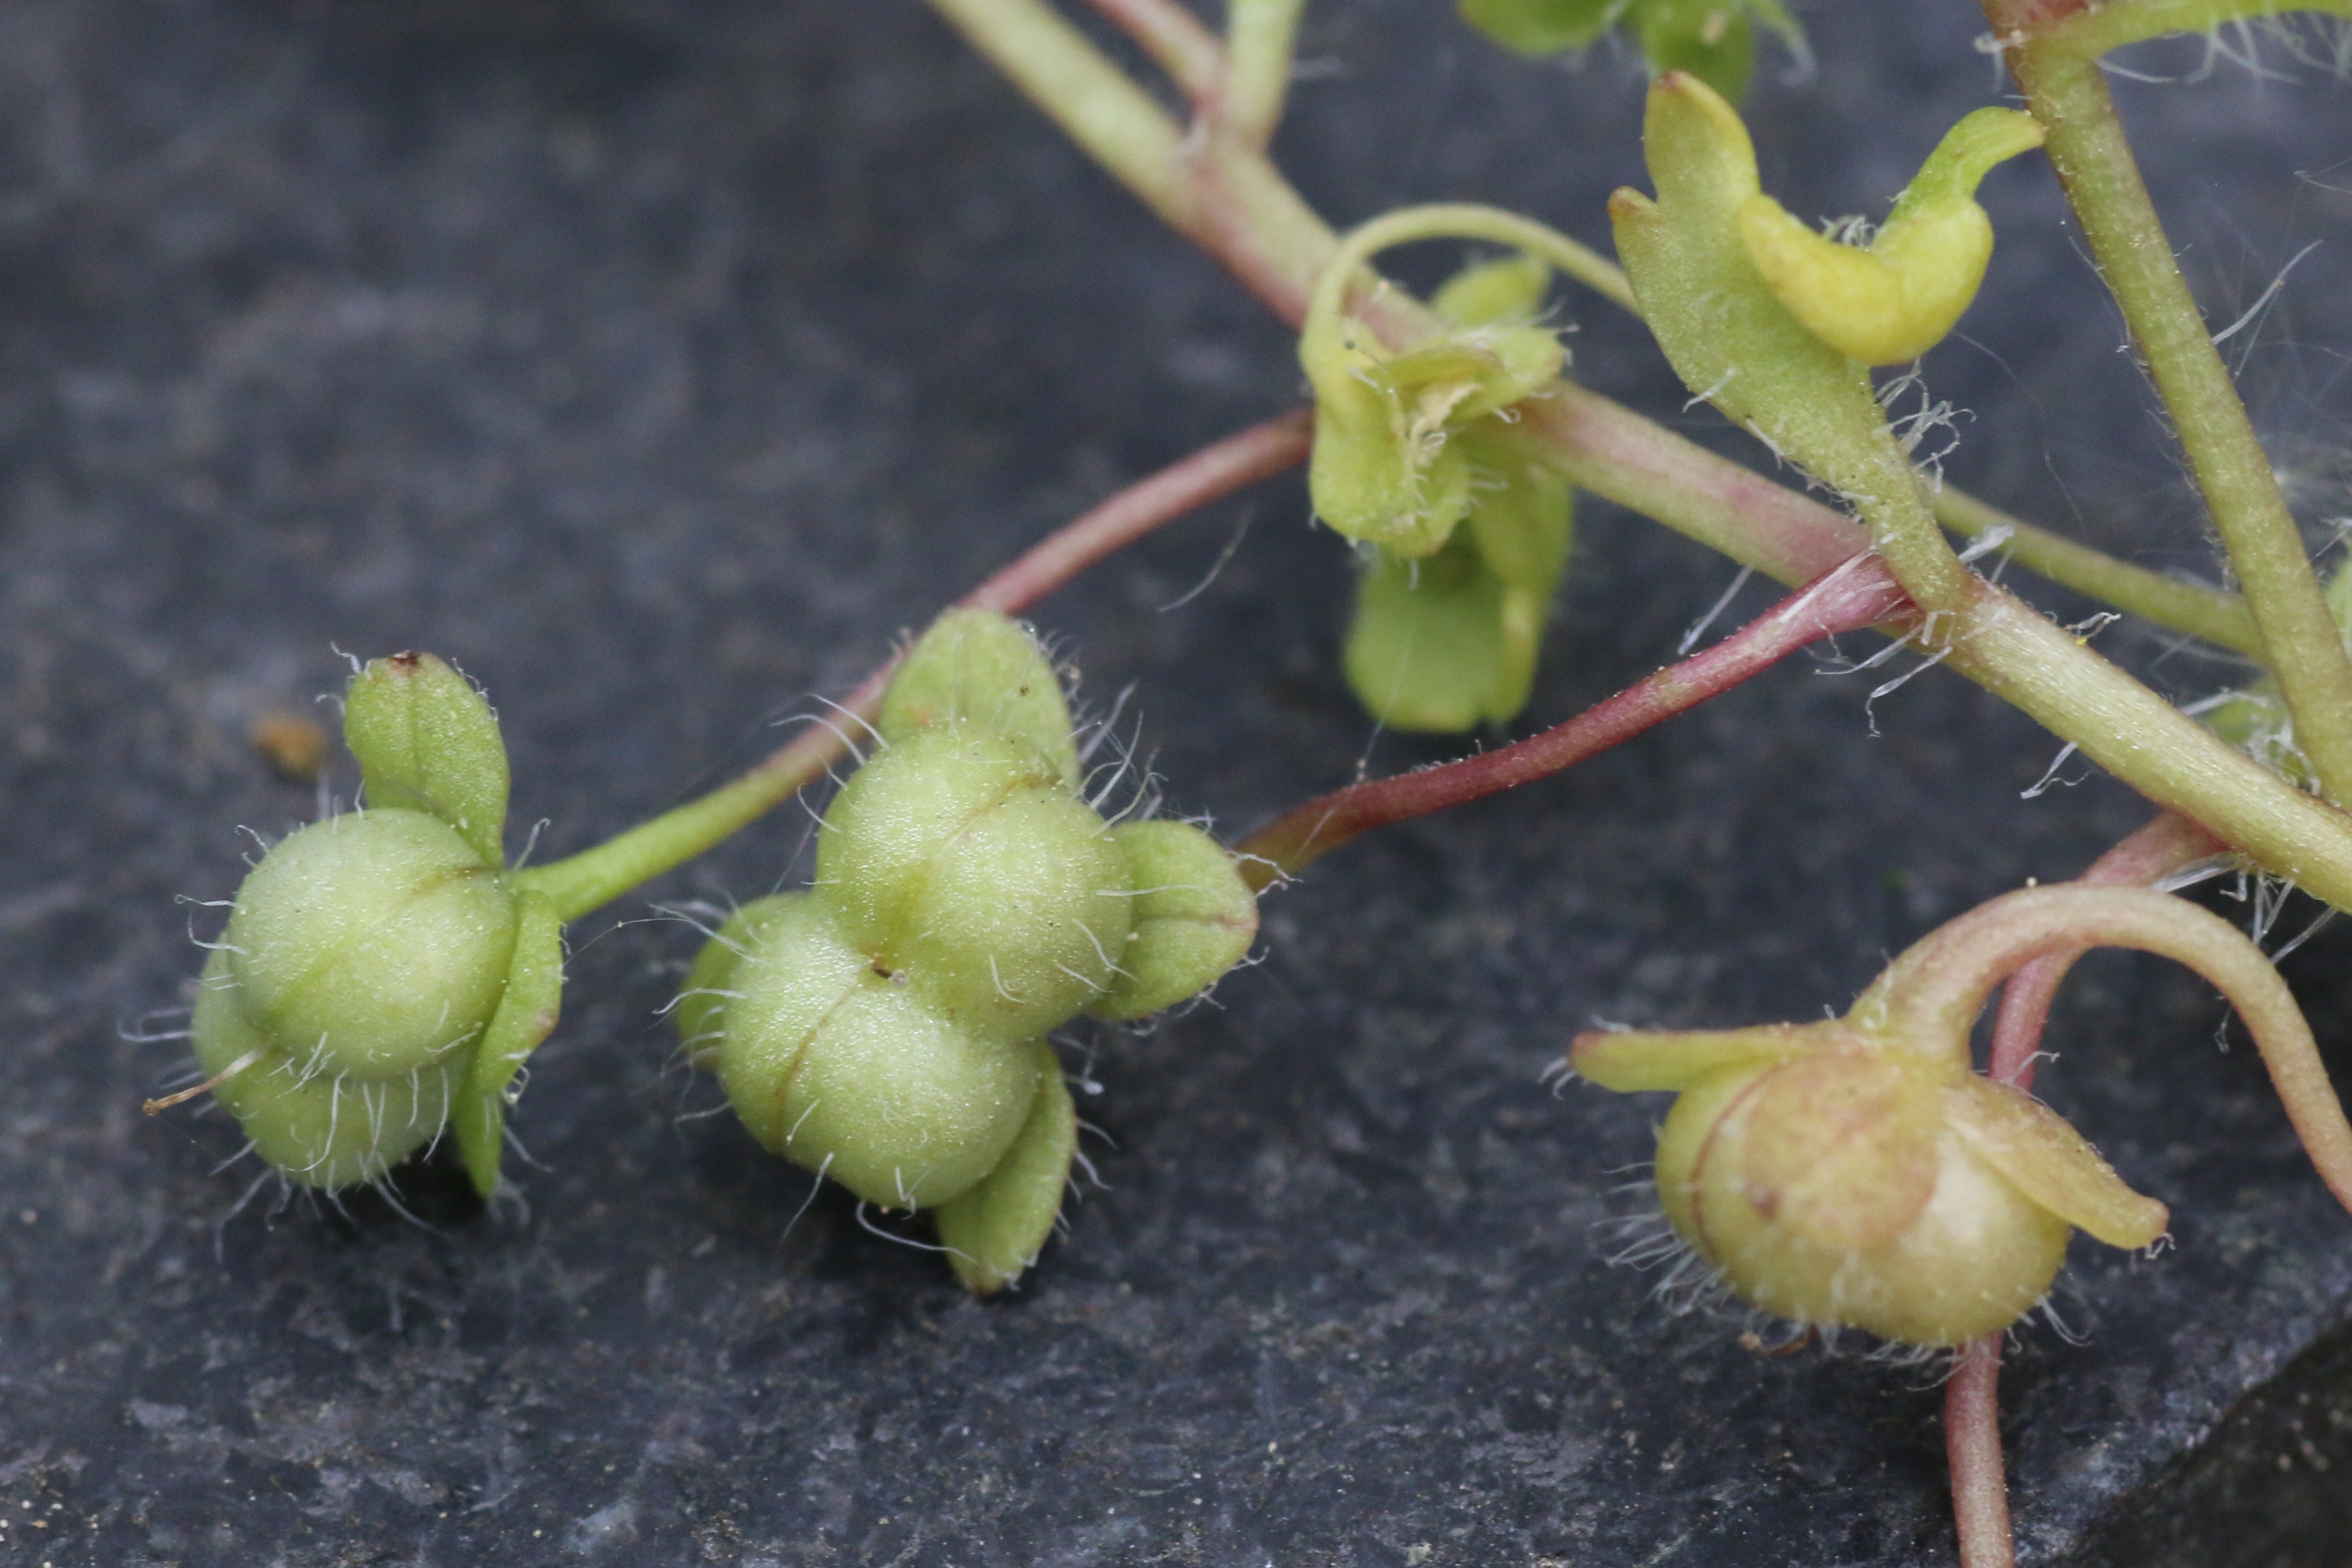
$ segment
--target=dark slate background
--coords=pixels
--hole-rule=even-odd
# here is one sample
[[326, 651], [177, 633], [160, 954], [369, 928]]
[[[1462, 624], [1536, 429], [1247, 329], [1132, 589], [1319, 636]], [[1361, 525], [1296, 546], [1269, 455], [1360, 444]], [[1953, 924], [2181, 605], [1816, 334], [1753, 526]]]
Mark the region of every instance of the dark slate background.
[[[406, 1176], [413, 1225], [375, 1197], [271, 1213], [225, 1118], [138, 1113], [185, 1058], [171, 1030], [209, 922], [252, 847], [317, 809], [251, 751], [247, 724], [338, 687], [343, 651], [430, 647], [463, 663], [499, 703], [542, 857], [580, 848], [751, 760], [946, 600], [1081, 505], [1297, 395], [1283, 335], [1067, 149], [917, 5], [555, 0], [9, 0], [0, 39], [0, 1560], [37, 1564], [1946, 1564], [1953, 1556], [1933, 1367], [1743, 1350], [1737, 1317], [1670, 1317], [1609, 1254], [1658, 1106], [1538, 1080], [1589, 1020], [1724, 1024], [1841, 1007], [1890, 951], [1989, 894], [2075, 870], [2146, 812], [2098, 779], [2022, 801], [2055, 743], [1940, 671], [1866, 706], [1873, 675], [1801, 662], [1562, 779], [1356, 845], [1267, 904], [1265, 961], [1155, 1033], [1074, 1033], [1101, 1181], [1017, 1297], [975, 1305], [929, 1257], [869, 1234], [802, 1174], [761, 1155], [679, 1065], [657, 1018], [696, 939], [651, 904], [758, 893], [793, 874], [808, 830], [795, 809], [576, 931], [567, 1011], [520, 1113], [526, 1204], [476, 1212], [445, 1167]], [[2173, 970], [2107, 956], [2072, 988], [2043, 1085], [2137, 1184], [2176, 1204], [2176, 1249], [2150, 1263], [2081, 1247], [2056, 1304], [2082, 1344], [2027, 1330], [2005, 1389], [2026, 1562], [2320, 1563], [2352, 1528], [2352, 1227], [2311, 1176], [2248, 1051], [2216, 1051], [2217, 1000]], [[1334, 675], [1346, 554], [1279, 483], [1150, 540], [1042, 607], [1101, 701], [1133, 681], [1174, 803], [1241, 831], [1314, 790], [1451, 749], [1373, 736]], [[2218, 327], [2315, 238], [2268, 317], [2227, 345], [2316, 538], [2346, 502], [2352, 90], [2272, 49], [2263, 75], [2191, 47], [2140, 51], [2125, 90], [2170, 221]], [[1443, 195], [1508, 202], [1601, 241], [1606, 191], [1635, 176], [1639, 81], [1604, 49], [1580, 70], [1504, 58], [1424, 2], [1318, 5], [1284, 158], [1335, 219]], [[2037, 161], [1993, 176], [2003, 248], [1968, 334], [1930, 360], [1936, 391], [1974, 412], [1952, 472], [1991, 497], [2161, 566], [2210, 570], [2186, 487]], [[1761, 81], [1752, 110], [1769, 183], [1801, 213], [1878, 210], [1946, 124], [1997, 90], [1966, 5], [1825, 0], [1806, 9], [1820, 69]], [[1730, 569], [1633, 517], [1593, 505], [1531, 717], [1559, 718], [1664, 661]], [[1580, 374], [1695, 430], [1638, 330], [1577, 298]], [[2231, 667], [2123, 627], [2101, 642], [2183, 695], [2228, 683]], [[2322, 937], [2291, 965], [2327, 1038], [2346, 1036], [2345, 942]], [[1255, 525], [1213, 585], [1172, 612], [1244, 522]]]

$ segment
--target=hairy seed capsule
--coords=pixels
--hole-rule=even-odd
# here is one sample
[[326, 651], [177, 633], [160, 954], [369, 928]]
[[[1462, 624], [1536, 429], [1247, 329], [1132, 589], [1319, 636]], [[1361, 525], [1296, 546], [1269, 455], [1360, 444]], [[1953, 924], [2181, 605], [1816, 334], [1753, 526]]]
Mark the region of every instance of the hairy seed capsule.
[[1255, 902], [1223, 848], [1189, 824], [1150, 821], [1114, 828], [1077, 794], [1078, 758], [1056, 675], [1024, 627], [988, 612], [952, 612], [909, 651], [875, 727], [885, 747], [843, 788], [825, 815], [814, 886], [746, 904], [704, 946], [677, 1011], [689, 1056], [718, 1068], [731, 1105], [761, 1145], [889, 1209], [932, 1208], [959, 1278], [979, 1294], [1001, 1290], [1027, 1267], [1052, 1231], [1076, 1149], [1076, 1114], [1045, 1033], [1083, 1011], [1137, 1019], [1199, 991], [1241, 957], [1255, 934]]
[[296, 1053], [317, 1055], [321, 1071], [374, 1080], [402, 1076], [457, 1052], [480, 1033], [503, 990], [514, 947], [516, 911], [500, 874], [485, 864], [452, 825], [419, 811], [385, 809], [340, 817], [299, 831], [274, 847], [241, 888], [225, 938], [237, 1005], [249, 1023]]
[[1981, 1158], [1944, 1118], [1941, 1088], [1881, 1051], [1831, 1051], [1789, 1062], [1717, 1072], [1685, 1089], [1658, 1137], [1659, 1197], [1674, 1228], [1747, 1301], [1797, 1322], [1851, 1325], [1902, 1343], [1958, 1344], [2012, 1323], [2043, 1297], [2064, 1256], [2069, 1224], [2032, 1201]]
[[290, 1180], [328, 1189], [381, 1177], [393, 1164], [452, 1127], [476, 1188], [486, 1197], [497, 1188], [506, 1113], [522, 1061], [554, 1025], [561, 1006], [562, 917], [543, 892], [518, 889], [499, 861], [509, 779], [503, 744], [488, 703], [462, 674], [433, 655], [409, 653], [371, 662], [352, 681], [346, 709], [346, 738], [362, 763], [373, 809], [302, 829], [276, 846], [248, 875], [203, 979], [192, 1035], [209, 1087], [236, 1115], [258, 1153]]

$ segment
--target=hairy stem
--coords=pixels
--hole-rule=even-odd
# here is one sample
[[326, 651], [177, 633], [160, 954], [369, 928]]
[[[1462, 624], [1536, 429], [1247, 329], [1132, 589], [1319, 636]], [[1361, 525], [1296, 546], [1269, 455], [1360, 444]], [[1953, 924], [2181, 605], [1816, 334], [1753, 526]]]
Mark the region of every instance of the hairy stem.
[[1998, 1418], [1998, 1381], [2003, 1334], [1996, 1333], [1958, 1349], [1946, 1386], [1945, 1431], [1962, 1568], [2013, 1568], [2015, 1558]]
[[[1988, 1075], [2030, 1091], [2033, 1061], [2053, 1000], [2067, 972], [2087, 947], [2035, 959], [2011, 976], [2004, 984], [1990, 1050]], [[2150, 886], [2181, 869], [2224, 851], [2226, 847], [2199, 822], [2168, 811], [2157, 817], [2098, 858], [2077, 881], [2084, 885]]]
[[2031, 28], [2039, 37], [2090, 58], [2127, 45], [2175, 33], [2207, 33], [2231, 23], [2268, 19], [2297, 13], [2352, 16], [2352, 0], [2105, 0], [2105, 4], [2075, 9]]
[[1467, 803], [1557, 773], [1738, 685], [1821, 638], [1868, 626], [1906, 607], [1906, 599], [1877, 557], [1858, 555], [1705, 652], [1667, 668], [1541, 735], [1497, 750], [1423, 770], [1349, 787], [1310, 800], [1251, 835], [1237, 849], [1244, 878], [1257, 891], [1289, 875], [1364, 831]]
[[[2050, 44], [2029, 41], [2009, 56], [2030, 107], [2047, 131], [2046, 148], [2090, 245], [2095, 260], [2124, 314], [2178, 434], [2261, 635], [2264, 654], [2294, 720], [2296, 739], [2329, 798], [2352, 802], [2352, 660], [2328, 612], [2297, 528], [2224, 365], [2177, 265], [2096, 61]], [[2000, 27], [2002, 0], [1992, 0], [1987, 14]]]
[[[1013, 613], [1056, 589], [1090, 565], [1150, 532], [1207, 504], [1305, 461], [1311, 439], [1311, 417], [1302, 410], [1239, 432], [1121, 491], [1045, 538], [966, 595], [961, 603]], [[731, 783], [572, 857], [518, 873], [519, 884], [547, 894], [567, 923], [711, 848], [807, 785], [848, 749], [845, 738], [832, 726], [812, 727]], [[867, 719], [877, 708], [896, 658], [871, 673], [838, 707], [855, 720]]]
[[1934, 514], [1944, 527], [1970, 538], [2001, 528], [2010, 532], [2001, 552], [2040, 576], [2158, 624], [2259, 661], [2264, 655], [2261, 636], [2242, 598], [2186, 582], [2119, 559], [2025, 522], [1948, 486], [1934, 497]]

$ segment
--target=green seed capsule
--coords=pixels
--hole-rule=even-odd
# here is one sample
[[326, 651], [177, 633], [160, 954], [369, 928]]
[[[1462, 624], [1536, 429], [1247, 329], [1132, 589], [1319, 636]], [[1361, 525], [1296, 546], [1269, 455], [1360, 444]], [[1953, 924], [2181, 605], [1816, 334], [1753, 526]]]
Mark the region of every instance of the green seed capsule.
[[207, 967], [192, 1032], [211, 1090], [235, 1113], [262, 1156], [294, 1182], [331, 1188], [375, 1178], [453, 1124], [471, 1177], [485, 1197], [496, 1188], [506, 1110], [522, 1061], [556, 1022], [562, 978], [562, 919], [543, 894], [517, 891], [499, 859], [508, 783], [505, 752], [487, 702], [465, 677], [431, 654], [402, 653], [369, 664], [352, 683], [346, 736], [362, 765], [373, 809], [302, 829], [275, 847], [245, 880], [219, 949]]
[[2165, 1232], [2166, 1207], [2131, 1190], [2066, 1122], [2027, 1094], [1970, 1071], [1965, 1032], [1948, 1041], [1905, 1035], [1867, 996], [1846, 1019], [1717, 1031], [1591, 1033], [1577, 1039], [1571, 1061], [1586, 1080], [1618, 1092], [1672, 1089], [1680, 1094], [1657, 1136], [1656, 1179], [1662, 1208], [1675, 1231], [1736, 1294], [1751, 1304], [1802, 1323], [1857, 1327], [1898, 1343], [1941, 1347], [1961, 1344], [2014, 1322], [2046, 1294], [2074, 1227], [2117, 1248], [2147, 1248]]
[[874, 728], [892, 745], [932, 726], [959, 722], [1034, 751], [1066, 785], [1077, 785], [1078, 767], [1070, 714], [1055, 671], [1026, 627], [1001, 614], [975, 608], [946, 612], [910, 650], [892, 679]]
[[1020, 1041], [991, 1038], [967, 1029], [884, 972], [844, 938], [822, 901], [803, 894], [768, 904], [761, 941], [735, 965], [719, 1069], [731, 1105], [764, 1147], [842, 1181], [860, 1197], [887, 1207], [908, 1209], [945, 1200], [970, 1187], [995, 1166], [1019, 1130], [1035, 1091], [1034, 1064]]
[[1075, 1113], [1045, 1033], [1087, 1009], [1118, 1019], [1139, 1017], [1198, 992], [1244, 956], [1255, 932], [1255, 901], [1224, 850], [1195, 828], [1167, 821], [1113, 828], [1077, 795], [1077, 758], [1058, 680], [1027, 630], [992, 612], [953, 612], [914, 646], [885, 700], [876, 730], [887, 746], [843, 788], [825, 815], [814, 887], [745, 905], [702, 949], [677, 1013], [690, 1055], [717, 1064], [731, 1105], [762, 1145], [888, 1208], [932, 1207], [959, 1276], [978, 1294], [1001, 1289], [1029, 1265], [1051, 1232], [1075, 1149]]
[[247, 1021], [306, 1064], [314, 1054], [326, 1072], [377, 1080], [402, 1076], [460, 1051], [478, 1035], [497, 1005], [514, 950], [515, 910], [503, 880], [447, 822], [419, 811], [385, 808], [301, 829], [270, 851], [241, 888], [225, 938], [237, 1005]]
[[438, 1061], [391, 1078], [372, 1081], [306, 1069], [306, 1062], [272, 1047], [270, 1040], [247, 1020], [225, 950], [213, 954], [200, 982], [192, 1031], [198, 1065], [207, 1075], [222, 1076], [213, 1093], [238, 1120], [256, 1152], [270, 1166], [297, 1185], [331, 1190], [379, 1179], [394, 1165], [427, 1143], [440, 1129], [455, 1097], [462, 1059]]
[[806, 895], [781, 894], [742, 904], [703, 946], [691, 967], [675, 1012], [678, 1031], [689, 1065], [701, 1070], [717, 1070], [724, 1039], [727, 1009], [742, 956], [763, 945], [779, 915]]
[[1899, 1343], [1941, 1346], [1963, 1343], [2013, 1323], [2045, 1295], [2067, 1249], [2069, 1221], [2030, 1199], [1943, 1123], [1941, 1086], [1884, 1051], [1828, 1051], [1790, 1062], [1734, 1069], [1705, 1078], [1680, 1096], [1658, 1137], [1659, 1197], [1674, 1227], [1749, 1302], [1792, 1322], [1854, 1326]]
[[827, 812], [817, 877], [846, 939], [885, 972], [905, 975], [923, 997], [968, 1025], [1002, 1037], [1021, 1039], [1052, 1027], [1107, 993], [1129, 924], [1127, 866], [1104, 821], [1027, 748], [951, 720], [907, 737], [857, 772]]

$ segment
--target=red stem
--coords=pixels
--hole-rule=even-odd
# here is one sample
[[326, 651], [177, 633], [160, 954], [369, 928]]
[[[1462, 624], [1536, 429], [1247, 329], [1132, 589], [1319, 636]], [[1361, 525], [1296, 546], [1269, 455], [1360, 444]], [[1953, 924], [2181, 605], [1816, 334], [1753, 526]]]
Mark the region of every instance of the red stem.
[[[2030, 1091], [2033, 1060], [2055, 992], [2072, 966], [2088, 947], [2037, 959], [2021, 968], [2006, 981], [1990, 1045], [1989, 1075]], [[2148, 886], [2187, 865], [2224, 851], [2228, 847], [2200, 823], [2167, 810], [2103, 854], [2078, 880], [2089, 885]]]
[[[1235, 433], [1121, 490], [1035, 544], [959, 601], [963, 605], [1015, 613], [1066, 583], [1087, 568], [1172, 520], [1306, 461], [1312, 439], [1312, 411], [1297, 410]], [[847, 742], [830, 725], [811, 727], [750, 770], [746, 777], [782, 772], [814, 778], [845, 752]], [[838, 706], [863, 721], [876, 713], [898, 656], [894, 654], [863, 681]]]
[[1312, 411], [1297, 410], [1220, 440], [1114, 496], [1040, 542], [965, 596], [961, 604], [1013, 613], [1036, 601], [1089, 566], [1178, 517], [1306, 461], [1312, 441]]
[[1260, 890], [1366, 831], [1467, 803], [1561, 771], [1746, 680], [1820, 638], [1879, 623], [1908, 610], [1908, 601], [1876, 556], [1853, 556], [1710, 649], [1662, 671], [1546, 732], [1496, 751], [1331, 792], [1309, 801], [1251, 835], [1238, 848], [1244, 877]]
[[[1998, 1423], [1998, 1385], [2003, 1336], [1995, 1333], [1958, 1351], [1946, 1390], [1945, 1427], [1962, 1568], [2012, 1568], [2014, 1558], [2002, 1449]], [[2034, 1060], [2054, 995], [2069, 968], [2087, 949], [2046, 956], [2021, 967], [2006, 981], [1990, 1051], [1989, 1075], [2030, 1092]], [[2149, 886], [2174, 872], [2228, 847], [2200, 824], [2169, 810], [2159, 815], [2100, 857], [2078, 880], [2085, 884]]]

